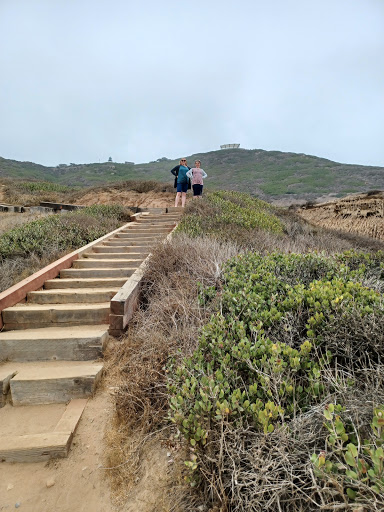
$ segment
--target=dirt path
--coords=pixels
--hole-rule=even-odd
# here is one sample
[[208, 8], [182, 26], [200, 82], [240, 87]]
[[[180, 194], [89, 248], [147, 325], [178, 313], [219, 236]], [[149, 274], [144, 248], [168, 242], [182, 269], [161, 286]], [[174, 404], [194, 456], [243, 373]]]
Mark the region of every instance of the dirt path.
[[9, 511], [19, 507], [22, 512], [113, 512], [117, 509], [112, 506], [108, 479], [104, 470], [99, 468], [104, 467], [104, 433], [113, 412], [111, 397], [108, 391], [100, 389], [94, 398], [89, 400], [83, 414], [74, 438], [68, 458], [38, 463], [6, 463], [0, 464], [0, 511]]

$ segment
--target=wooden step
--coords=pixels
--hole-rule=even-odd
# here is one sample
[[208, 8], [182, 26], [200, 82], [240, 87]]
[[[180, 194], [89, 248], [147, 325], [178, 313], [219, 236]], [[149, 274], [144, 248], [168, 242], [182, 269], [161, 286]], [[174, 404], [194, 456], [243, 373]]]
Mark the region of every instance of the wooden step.
[[169, 226], [170, 228], [174, 227], [177, 222], [177, 220], [168, 218], [162, 219], [157, 219], [139, 218], [136, 222], [135, 220], [135, 225], [145, 226], [149, 225], [156, 226]]
[[[21, 434], [12, 434], [0, 436], [0, 462], [39, 462], [48, 460], [52, 458], [67, 456], [72, 442], [73, 436], [87, 402], [87, 399], [74, 399], [65, 407], [63, 412], [56, 425], [50, 426], [46, 431], [33, 433]], [[13, 411], [7, 411], [8, 417], [2, 418], [2, 423], [9, 421], [9, 416], [20, 416], [13, 419], [13, 423], [20, 424], [21, 422], [28, 423], [29, 417], [38, 414], [43, 416], [56, 411], [50, 411], [51, 407], [56, 408], [60, 406], [48, 405], [43, 406], [27, 406], [19, 408], [13, 408]]]
[[20, 436], [6, 436], [0, 439], [0, 462], [39, 462], [48, 460], [52, 458], [62, 458], [67, 457], [73, 436], [67, 433], [57, 432], [49, 432], [51, 433], [35, 434]]
[[73, 262], [72, 269], [95, 268], [116, 268], [133, 267], [137, 268], [140, 264], [142, 260], [133, 259], [129, 258], [119, 259], [114, 258], [104, 259], [99, 259], [86, 258], [82, 259], [79, 259]]
[[147, 246], [144, 251], [143, 247], [139, 250], [130, 246], [130, 244], [127, 245], [105, 246], [98, 246], [93, 249], [93, 255], [100, 254], [112, 254], [116, 253], [124, 255], [128, 255], [133, 258], [145, 258], [145, 255], [149, 253]]
[[152, 241], [152, 244], [153, 243], [158, 240], [164, 238], [164, 234], [136, 233], [118, 233], [116, 237], [116, 238], [111, 239], [108, 241], [114, 241], [112, 240], [120, 239], [136, 241]]
[[78, 361], [66, 361], [44, 362], [29, 362], [5, 363], [5, 366], [10, 365], [17, 365], [17, 373], [10, 381], [10, 395], [13, 406], [38, 404], [61, 403], [77, 398], [87, 398], [92, 396], [101, 377], [102, 373], [103, 365], [98, 363]]
[[143, 240], [117, 238], [115, 239], [110, 239], [106, 242], [103, 243], [103, 246], [108, 247], [116, 247], [114, 246], [120, 247], [124, 246], [125, 247], [132, 248], [132, 250], [138, 251], [140, 246], [144, 251], [144, 247], [147, 251], [149, 247], [156, 246], [156, 244], [160, 242], [162, 238], [156, 239], [145, 239]]
[[53, 361], [57, 360], [78, 361], [85, 361], [97, 359], [102, 356], [103, 347], [107, 343], [109, 324], [102, 325], [86, 325], [67, 327], [53, 327], [7, 331], [0, 332], [0, 353], [3, 360], [22, 362], [23, 361]]
[[173, 215], [166, 214], [168, 215], [164, 215], [156, 217], [152, 217], [144, 216], [138, 217], [136, 221], [135, 220], [135, 224], [140, 224], [145, 222], [156, 223], [167, 223], [171, 224], [179, 221], [181, 217], [180, 215]]
[[50, 327], [60, 327], [80, 325], [109, 324], [110, 302], [105, 303], [85, 304], [35, 304], [20, 304], [3, 310], [3, 321], [5, 326], [5, 330], [11, 330], [31, 328]]
[[159, 227], [148, 225], [138, 225], [134, 228], [121, 230], [114, 235], [117, 236], [122, 233], [143, 234], [155, 234], [160, 235], [166, 233], [167, 233], [172, 230], [172, 227]]
[[114, 247], [111, 251], [103, 253], [98, 252], [88, 253], [84, 257], [95, 259], [127, 259], [140, 263], [146, 258], [140, 253], [135, 253], [121, 252], [113, 251]]
[[60, 271], [60, 278], [95, 278], [99, 277], [103, 278], [120, 277], [125, 277], [127, 278], [132, 275], [137, 268], [136, 266], [134, 267], [131, 266], [126, 268], [100, 268], [102, 267], [94, 268], [72, 268]]
[[124, 285], [127, 280], [127, 277], [119, 277], [115, 278], [111, 277], [106, 277], [104, 278], [58, 278], [50, 280], [45, 281], [44, 285], [45, 289], [55, 289], [78, 288], [98, 288], [96, 287], [104, 288], [108, 287], [119, 288]]
[[91, 288], [86, 288], [51, 289], [45, 289], [45, 290], [29, 292], [27, 296], [28, 304], [55, 304], [78, 303], [101, 303], [110, 301], [113, 296], [117, 293], [120, 287], [95, 288]]
[[144, 220], [136, 223], [134, 227], [125, 229], [122, 231], [131, 231], [135, 232], [145, 230], [150, 230], [154, 232], [166, 232], [171, 230], [175, 227], [176, 223], [174, 222], [160, 222], [156, 223], [149, 221]]

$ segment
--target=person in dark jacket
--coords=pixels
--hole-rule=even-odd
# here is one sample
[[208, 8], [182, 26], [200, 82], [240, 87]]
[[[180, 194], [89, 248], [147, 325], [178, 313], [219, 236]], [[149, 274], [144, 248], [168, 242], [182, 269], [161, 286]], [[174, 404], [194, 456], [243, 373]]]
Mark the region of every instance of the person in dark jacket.
[[181, 196], [181, 206], [185, 207], [186, 198], [186, 194], [188, 189], [188, 185], [189, 179], [187, 173], [191, 168], [187, 166], [187, 162], [186, 158], [181, 158], [179, 165], [175, 166], [170, 172], [176, 177], [175, 183], [177, 190], [175, 201], [175, 207], [178, 207], [179, 202]]

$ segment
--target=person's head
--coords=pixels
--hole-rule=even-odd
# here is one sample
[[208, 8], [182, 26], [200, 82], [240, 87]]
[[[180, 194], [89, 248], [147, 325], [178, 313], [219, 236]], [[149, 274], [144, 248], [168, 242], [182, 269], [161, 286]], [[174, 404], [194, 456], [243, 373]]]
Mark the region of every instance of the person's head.
[[180, 165], [187, 166], [187, 162], [186, 158], [182, 158], [181, 160], [180, 158]]
[[200, 168], [201, 164], [201, 161], [200, 160], [196, 160], [195, 163], [195, 167]]

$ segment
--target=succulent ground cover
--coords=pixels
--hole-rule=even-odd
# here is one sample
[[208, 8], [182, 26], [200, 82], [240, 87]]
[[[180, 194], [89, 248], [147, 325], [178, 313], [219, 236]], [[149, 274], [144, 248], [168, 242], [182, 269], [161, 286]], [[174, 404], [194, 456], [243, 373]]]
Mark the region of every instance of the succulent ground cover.
[[[192, 356], [169, 364], [168, 390], [170, 395], [170, 417], [193, 449], [185, 465], [191, 470], [187, 478], [194, 485], [213, 482], [205, 482], [207, 457], [212, 460], [220, 452], [212, 453], [212, 448], [219, 438], [224, 445], [223, 429], [248, 429], [268, 435], [277, 430], [290, 429], [290, 422], [313, 412], [326, 403], [325, 415], [337, 405], [339, 414], [331, 425], [325, 425], [333, 437], [322, 431], [314, 448], [315, 458], [303, 458], [302, 465], [309, 465], [310, 460], [314, 461], [317, 477], [326, 482], [337, 481], [339, 486], [337, 498], [341, 502], [383, 505], [384, 480], [382, 444], [384, 440], [382, 429], [384, 422], [382, 407], [384, 392], [366, 398], [367, 402], [361, 405], [362, 410], [369, 403], [376, 422], [376, 437], [372, 435], [367, 439], [364, 452], [357, 439], [368, 426], [347, 421], [349, 434], [344, 433], [342, 419], [347, 410], [343, 395], [367, 391], [367, 380], [377, 376], [384, 353], [383, 337], [384, 319], [383, 298], [380, 292], [362, 285], [359, 279], [368, 272], [365, 263], [350, 271], [347, 258], [358, 259], [358, 254], [340, 255], [335, 258], [318, 255], [288, 255], [274, 254], [262, 257], [256, 253], [246, 253], [228, 261], [224, 267], [220, 282], [213, 288], [201, 288], [199, 298], [202, 302], [213, 301], [216, 312], [202, 329], [197, 348]], [[301, 498], [297, 495], [295, 506], [288, 492], [276, 493], [273, 505], [302, 507], [309, 495], [307, 487]], [[343, 337], [342, 325], [351, 325], [351, 318], [358, 319], [364, 327], [366, 338], [357, 333], [355, 339]], [[321, 506], [321, 497], [326, 503], [328, 495], [312, 488], [313, 505]], [[233, 471], [224, 472], [219, 477], [227, 482], [226, 494], [231, 495]], [[261, 499], [259, 505], [253, 504], [252, 509], [265, 509], [266, 505]], [[383, 254], [377, 256], [377, 267], [382, 269]], [[372, 479], [371, 484], [360, 485], [367, 476]], [[311, 475], [308, 471], [306, 483], [309, 487]], [[360, 464], [360, 473], [353, 471]], [[317, 459], [316, 446], [320, 454]]]
[[383, 294], [384, 254], [362, 238], [352, 238], [309, 226], [289, 214], [243, 194], [221, 191], [191, 203], [172, 242], [161, 246], [154, 254], [146, 272], [142, 307], [123, 342], [114, 352], [109, 363], [116, 390], [117, 429], [115, 437], [111, 436], [111, 472], [115, 486], [125, 492], [140, 475], [140, 455], [148, 439], [158, 438], [172, 447], [175, 461], [165, 490], [169, 511], [307, 511], [324, 510], [383, 511], [383, 383], [384, 321]]

